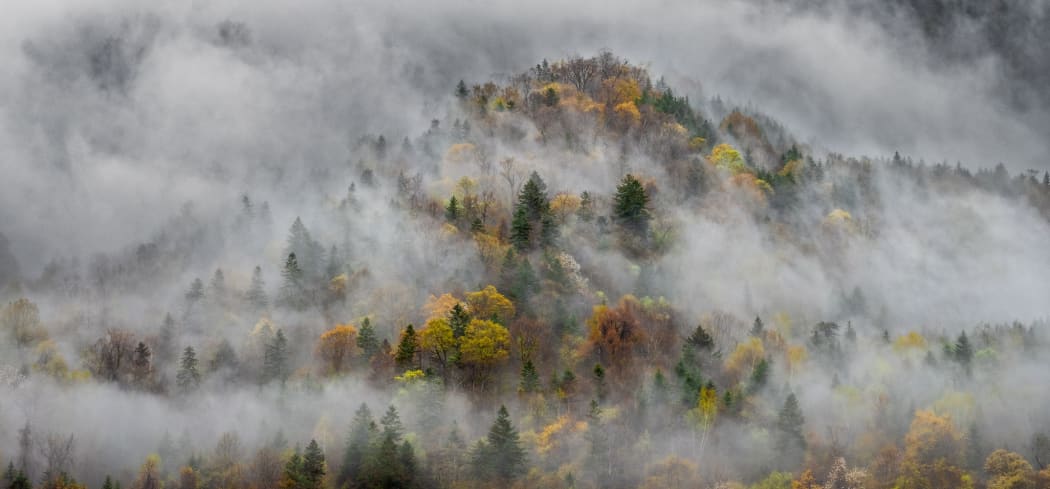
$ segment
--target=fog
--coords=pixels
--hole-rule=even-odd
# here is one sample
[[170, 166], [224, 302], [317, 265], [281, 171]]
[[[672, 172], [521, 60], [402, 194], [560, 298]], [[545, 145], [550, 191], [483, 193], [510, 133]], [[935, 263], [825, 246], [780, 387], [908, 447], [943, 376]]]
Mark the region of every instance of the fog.
[[[67, 384], [22, 371], [40, 354], [3, 336], [1, 345], [0, 462], [15, 460], [20, 428], [76, 435], [73, 475], [93, 488], [109, 473], [130, 482], [145, 455], [157, 451], [162, 437], [188, 437], [191, 444], [173, 457], [209, 452], [222, 432], [236, 432], [249, 450], [282, 433], [296, 444], [314, 438], [336, 460], [352, 413], [364, 401], [378, 414], [396, 404], [409, 430], [423, 438], [431, 418], [457, 419], [469, 442], [485, 434], [498, 401], [505, 401], [524, 430], [542, 430], [545, 418], [515, 396], [517, 349], [493, 395], [479, 397], [460, 389], [425, 393], [408, 384], [385, 388], [367, 380], [368, 367], [336, 381], [311, 374], [316, 337], [334, 325], [372, 319], [381, 338], [395, 344], [404, 324], [424, 324], [428, 297], [483, 289], [494, 267], [471, 238], [451, 237], [440, 216], [460, 177], [474, 178], [496, 197], [486, 229], [506, 228], [515, 192], [483, 165], [514, 158], [518, 188], [533, 170], [545, 180], [549, 196], [590, 192], [607, 217], [617, 183], [630, 171], [660, 190], [651, 198], [655, 229], [666, 232], [667, 248], [640, 258], [575, 216], [561, 224], [562, 249], [580, 265], [582, 290], [563, 301], [585, 337], [591, 307], [627, 294], [665, 298], [672, 306], [678, 341], [699, 324], [714, 325], [723, 356], [747, 339], [752, 317], [760, 316], [790, 341], [824, 320], [855, 327], [859, 338], [846, 359], [814, 349], [810, 367], [775, 373], [749, 406], [757, 418], [772, 419], [788, 391], [797, 393], [813, 434], [844, 426], [841, 442], [859, 460], [877, 451], [856, 438], [879, 414], [869, 401], [881, 394], [892, 397], [892, 425], [903, 434], [914, 409], [964, 398], [954, 409], [960, 430], [979, 422], [987, 445], [1022, 450], [1032, 432], [1047, 430], [1046, 337], [1050, 228], [1046, 199], [930, 173], [935, 162], [985, 177], [1001, 162], [1017, 188], [1050, 169], [1050, 101], [1044, 65], [1030, 63], [1033, 31], [1048, 17], [1046, 2], [1020, 2], [998, 18], [950, 16], [937, 36], [908, 5], [766, 2], [433, 2], [215, 2], [100, 0], [78, 2], [14, 0], [0, 25], [0, 299], [4, 305], [24, 296], [39, 306], [41, 323], [72, 370], [87, 369], [90, 348], [115, 327], [157, 347], [165, 313], [178, 323], [173, 359], [158, 368], [157, 378], [173, 382], [182, 348], [194, 344], [203, 365], [226, 339], [243, 364], [235, 374], [218, 370], [188, 399], [93, 381]], [[468, 137], [485, 155], [456, 158], [453, 124], [474, 117], [453, 95], [457, 82], [507, 84], [541, 62], [612, 51], [689, 100], [715, 126], [736, 108], [759, 121], [776, 154], [747, 156], [754, 167], [768, 169], [794, 143], [826, 176], [800, 184], [788, 211], [777, 211], [723, 175], [707, 169], [704, 196], [686, 195], [680, 175], [653, 153], [659, 142], [609, 135], [585, 119], [563, 125], [579, 142], [551, 144], [534, 117], [500, 112]], [[290, 227], [298, 217], [325, 254], [335, 245], [346, 291], [339, 304], [262, 314], [239, 305], [213, 304], [195, 312], [185, 291], [221, 268], [231, 294], [244, 295], [258, 265], [272, 302], [280, 293]], [[706, 482], [755, 478], [774, 466], [769, 430], [735, 419], [716, 426], [712, 447], [660, 420], [656, 412], [641, 416], [655, 457], [674, 453], [698, 461]], [[1033, 346], [987, 340], [978, 346], [998, 356], [967, 380], [948, 362], [923, 370], [925, 351], [937, 355], [963, 331], [1005, 331], [1018, 320]], [[298, 378], [288, 389], [257, 383], [267, 320], [287, 333]], [[580, 354], [561, 354], [539, 370], [544, 381], [563, 369], [590, 372]], [[883, 339], [920, 331], [930, 342], [914, 359]], [[981, 25], [1034, 19], [1009, 34], [986, 37]], [[648, 378], [658, 369], [669, 375], [677, 359], [666, 357], [637, 368]], [[568, 412], [583, 417], [588, 399], [582, 400]], [[891, 159], [896, 151], [909, 163], [904, 170]], [[638, 437], [624, 420], [619, 436]], [[722, 130], [721, 141], [748, 145]]]

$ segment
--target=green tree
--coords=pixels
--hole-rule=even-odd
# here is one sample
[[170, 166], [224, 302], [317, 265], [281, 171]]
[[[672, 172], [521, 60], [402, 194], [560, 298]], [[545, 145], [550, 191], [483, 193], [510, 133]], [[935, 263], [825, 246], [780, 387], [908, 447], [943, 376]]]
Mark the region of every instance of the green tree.
[[521, 392], [529, 393], [538, 391], [540, 387], [540, 381], [538, 373], [531, 359], [525, 361], [522, 367], [520, 375], [521, 378], [519, 388]]
[[338, 487], [343, 487], [359, 478], [370, 446], [378, 432], [378, 429], [371, 412], [367, 404], [362, 403], [355, 413], [351, 423], [340, 471], [336, 481]]
[[296, 310], [302, 310], [306, 308], [307, 303], [305, 293], [304, 273], [299, 264], [297, 257], [295, 253], [290, 253], [287, 257], [282, 273], [281, 303], [286, 306]]
[[274, 337], [268, 343], [265, 348], [264, 355], [264, 368], [263, 375], [266, 382], [278, 380], [283, 384], [287, 379], [290, 373], [289, 368], [289, 355], [287, 341], [282, 329], [278, 329]]
[[488, 478], [506, 481], [512, 480], [524, 474], [526, 469], [526, 453], [520, 442], [518, 433], [511, 423], [508, 412], [505, 407], [501, 405], [496, 420], [490, 429], [487, 438], [475, 448], [474, 465], [478, 474]]
[[413, 325], [409, 324], [404, 331], [398, 344], [395, 356], [395, 361], [398, 366], [403, 369], [408, 369], [417, 366], [417, 355], [420, 349], [419, 345], [419, 341]]
[[803, 433], [804, 417], [800, 409], [797, 398], [794, 393], [790, 393], [786, 399], [782, 408], [779, 412], [776, 425], [777, 430], [776, 437], [776, 449], [783, 455], [782, 462], [790, 467], [794, 467], [801, 461], [802, 453], [806, 447], [806, 443]]
[[964, 330], [960, 334], [954, 346], [954, 357], [958, 363], [962, 366], [968, 375], [972, 372], [972, 361], [974, 354], [973, 348]]
[[249, 305], [257, 312], [265, 310], [269, 302], [265, 289], [265, 283], [262, 277], [261, 266], [256, 266], [253, 271], [250, 285], [246, 295], [246, 299]]
[[643, 235], [647, 232], [650, 215], [648, 210], [649, 196], [640, 181], [631, 174], [627, 174], [618, 186], [614, 199], [613, 215], [621, 225], [639, 235]]
[[753, 326], [750, 332], [751, 336], [760, 337], [764, 334], [764, 325], [760, 317], [756, 316]]
[[517, 206], [514, 211], [511, 227], [510, 242], [518, 251], [527, 251], [531, 246], [531, 239], [532, 225], [528, 219], [527, 210], [523, 207]]
[[452, 195], [445, 209], [445, 216], [447, 221], [453, 224], [457, 223], [461, 215], [462, 210], [455, 195]]
[[469, 323], [471, 318], [465, 307], [463, 307], [462, 303], [456, 303], [450, 311], [448, 316], [449, 324], [453, 332], [454, 338], [458, 339], [463, 336]]
[[362, 320], [356, 341], [358, 347], [364, 352], [363, 359], [367, 362], [379, 349], [379, 341], [374, 327], [371, 323], [370, 318], [366, 317]]
[[191, 346], [187, 346], [184, 350], [180, 363], [180, 367], [177, 373], [176, 380], [176, 384], [180, 392], [186, 393], [196, 389], [199, 385], [201, 377], [198, 368], [198, 361], [195, 351]]
[[326, 470], [325, 457], [319, 446], [315, 440], [311, 439], [303, 455], [301, 473], [304, 484], [299, 488], [304, 489], [322, 489], [324, 477]]
[[456, 97], [462, 100], [466, 99], [469, 94], [465, 81], [461, 79], [457, 84], [455, 89], [455, 93]]

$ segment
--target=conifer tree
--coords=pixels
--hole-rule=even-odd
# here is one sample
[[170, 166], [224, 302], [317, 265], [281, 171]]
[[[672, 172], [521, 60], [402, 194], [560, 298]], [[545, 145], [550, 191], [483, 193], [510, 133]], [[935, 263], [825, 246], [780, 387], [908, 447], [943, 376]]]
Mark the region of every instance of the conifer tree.
[[282, 384], [286, 381], [289, 375], [287, 340], [282, 330], [278, 329], [275, 335], [265, 347], [264, 356], [264, 379], [267, 381], [279, 380]]
[[450, 199], [445, 209], [445, 216], [447, 221], [453, 224], [457, 223], [460, 217], [461, 213], [461, 208], [454, 194]]
[[804, 421], [795, 393], [790, 393], [786, 399], [782, 409], [778, 412], [777, 425], [776, 449], [790, 458], [800, 459], [801, 451], [805, 449], [806, 443], [802, 430]]
[[641, 182], [631, 174], [627, 174], [618, 186], [614, 199], [613, 215], [619, 223], [627, 229], [642, 236], [647, 232], [650, 215], [648, 209], [649, 197]]
[[974, 353], [972, 346], [967, 336], [965, 331], [960, 333], [960, 334], [954, 346], [954, 357], [957, 362], [962, 365], [968, 376], [972, 371], [972, 361]]
[[198, 370], [198, 361], [195, 351], [191, 346], [187, 346], [184, 350], [180, 363], [180, 367], [176, 377], [176, 382], [177, 386], [181, 392], [186, 393], [196, 389], [199, 385], [200, 381], [200, 374]]
[[337, 481], [337, 487], [343, 487], [359, 478], [368, 450], [376, 431], [376, 426], [370, 410], [367, 404], [362, 403], [355, 413], [350, 426], [340, 471]]
[[756, 316], [750, 334], [751, 336], [760, 337], [764, 334], [764, 324], [760, 318], [760, 317]]
[[264, 310], [268, 305], [268, 298], [265, 289], [265, 284], [262, 275], [261, 266], [256, 266], [253, 271], [250, 285], [246, 295], [246, 299], [250, 306], [257, 312]]
[[395, 361], [398, 366], [403, 369], [408, 369], [416, 365], [416, 358], [419, 351], [419, 342], [413, 325], [409, 324], [404, 331], [398, 344], [395, 356]]
[[463, 307], [462, 303], [456, 303], [449, 313], [449, 324], [453, 332], [453, 336], [457, 339], [461, 337], [465, 334], [466, 328], [470, 321], [470, 316], [465, 307]]
[[520, 374], [521, 378], [519, 388], [520, 392], [530, 393], [538, 391], [540, 386], [540, 381], [539, 376], [531, 359], [527, 359], [523, 365]]
[[486, 439], [475, 447], [474, 461], [475, 469], [478, 474], [488, 478], [504, 481], [510, 481], [525, 473], [526, 467], [526, 453], [520, 442], [518, 433], [511, 423], [507, 409], [501, 405], [496, 420], [490, 429]]
[[325, 457], [316, 441], [312, 438], [303, 455], [301, 473], [302, 480], [304, 484], [300, 486], [300, 489], [321, 489], [323, 486], [324, 477], [326, 470], [325, 461]]
[[367, 362], [379, 349], [379, 342], [374, 327], [371, 323], [370, 318], [366, 317], [362, 320], [356, 341], [358, 346], [364, 353], [363, 357]]
[[305, 309], [306, 305], [304, 274], [299, 265], [297, 257], [295, 253], [290, 253], [287, 257], [282, 273], [283, 282], [281, 289], [281, 302], [285, 305], [296, 310], [301, 310]]

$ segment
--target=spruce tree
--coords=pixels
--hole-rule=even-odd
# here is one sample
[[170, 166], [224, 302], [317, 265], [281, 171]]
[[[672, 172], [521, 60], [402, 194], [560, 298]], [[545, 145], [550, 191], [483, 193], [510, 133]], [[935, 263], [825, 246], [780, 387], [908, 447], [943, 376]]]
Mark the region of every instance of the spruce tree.
[[477, 447], [475, 457], [475, 466], [479, 473], [498, 480], [507, 481], [515, 479], [526, 472], [526, 453], [520, 442], [518, 433], [512, 424], [505, 406], [501, 405], [496, 420], [490, 429], [485, 441]]
[[968, 376], [972, 371], [972, 361], [974, 353], [972, 346], [964, 330], [960, 334], [954, 346], [954, 357], [957, 362], [962, 365]]
[[200, 382], [200, 375], [198, 369], [198, 361], [195, 351], [191, 346], [187, 346], [184, 350], [180, 363], [180, 367], [176, 377], [176, 383], [179, 390], [184, 393], [190, 392], [198, 387]]
[[391, 438], [395, 444], [400, 443], [402, 437], [404, 433], [404, 428], [396, 408], [391, 404], [388, 409], [380, 421], [382, 428], [382, 436]]
[[282, 330], [278, 329], [273, 339], [266, 345], [264, 353], [264, 378], [266, 382], [271, 381], [278, 380], [283, 384], [287, 379], [289, 375], [288, 356], [288, 349], [287, 340]]
[[250, 306], [257, 312], [264, 310], [268, 304], [268, 298], [265, 291], [265, 284], [262, 275], [261, 266], [256, 266], [253, 271], [250, 285], [246, 295], [246, 299]]
[[776, 426], [778, 431], [777, 442], [777, 450], [784, 451], [794, 449], [803, 449], [807, 446], [805, 440], [802, 430], [804, 423], [804, 419], [799, 406], [797, 398], [794, 393], [790, 393], [786, 399], [784, 404], [778, 415]]
[[415, 366], [416, 358], [419, 351], [419, 342], [413, 325], [409, 324], [404, 331], [398, 344], [395, 359], [396, 364], [403, 369], [408, 369]]
[[620, 224], [633, 232], [643, 236], [648, 229], [648, 224], [650, 217], [648, 209], [649, 197], [641, 182], [631, 174], [627, 174], [618, 186], [614, 199], [613, 215]]
[[600, 363], [596, 363], [592, 371], [596, 396], [598, 401], [604, 402], [608, 393], [608, 387], [606, 381], [606, 377], [605, 370]]
[[445, 209], [445, 216], [447, 221], [453, 224], [457, 223], [460, 217], [461, 213], [461, 208], [454, 194], [450, 199]]
[[340, 471], [337, 481], [337, 487], [343, 487], [360, 477], [360, 473], [368, 453], [369, 446], [374, 435], [375, 423], [370, 410], [367, 404], [362, 403], [355, 413], [350, 426]]
[[304, 483], [299, 489], [322, 489], [325, 472], [325, 457], [319, 446], [315, 440], [311, 439], [310, 443], [308, 444], [303, 456], [300, 474]]
[[528, 251], [531, 246], [531, 239], [532, 225], [529, 221], [527, 211], [524, 207], [519, 205], [515, 208], [512, 220], [511, 229], [510, 241], [514, 248], [520, 252]]
[[371, 323], [370, 318], [366, 317], [362, 321], [360, 329], [356, 340], [358, 346], [364, 353], [364, 360], [369, 360], [379, 349], [379, 342], [374, 328]]
[[295, 253], [290, 253], [287, 257], [282, 273], [283, 282], [281, 289], [281, 301], [284, 305], [297, 310], [301, 310], [305, 309], [306, 305], [304, 274], [299, 265], [298, 259]]
[[750, 336], [761, 337], [764, 333], [764, 324], [760, 318], [760, 317], [756, 316], [753, 326], [750, 332]]
[[456, 303], [450, 311], [448, 319], [454, 338], [458, 339], [465, 334], [466, 327], [469, 323], [471, 318], [465, 307], [463, 307], [462, 303]]
[[531, 359], [527, 359], [522, 367], [520, 375], [521, 377], [519, 388], [520, 392], [530, 393], [538, 391], [540, 386], [540, 380], [538, 374]]
[[465, 82], [461, 79], [457, 84], [455, 89], [455, 93], [456, 97], [462, 100], [466, 99], [469, 93]]

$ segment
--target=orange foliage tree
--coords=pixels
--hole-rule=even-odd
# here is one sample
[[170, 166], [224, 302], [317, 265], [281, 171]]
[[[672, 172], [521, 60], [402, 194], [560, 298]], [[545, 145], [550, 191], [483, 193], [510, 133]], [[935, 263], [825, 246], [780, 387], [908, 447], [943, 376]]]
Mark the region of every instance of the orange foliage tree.
[[350, 367], [350, 360], [357, 352], [357, 330], [352, 324], [339, 324], [322, 334], [319, 339], [316, 350], [323, 364], [325, 374], [340, 374]]

